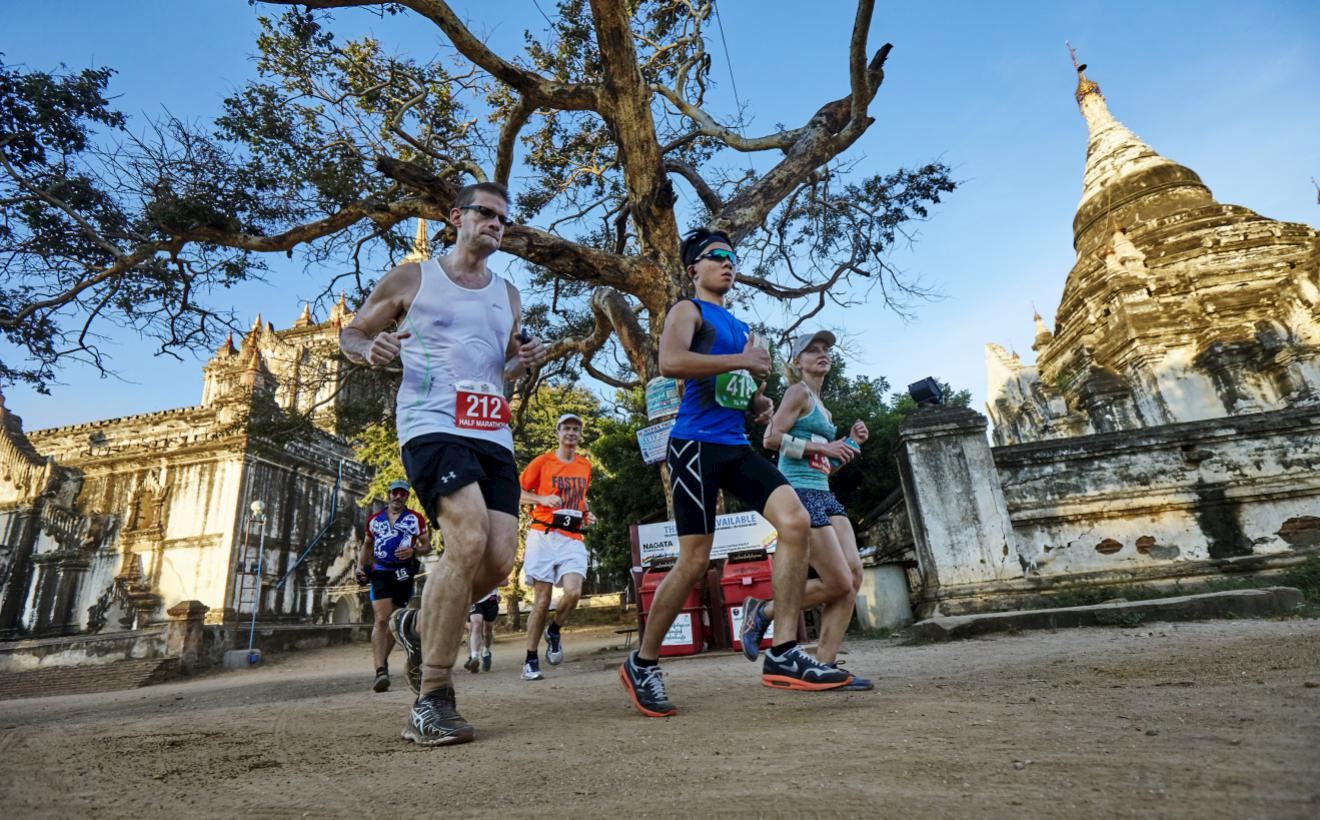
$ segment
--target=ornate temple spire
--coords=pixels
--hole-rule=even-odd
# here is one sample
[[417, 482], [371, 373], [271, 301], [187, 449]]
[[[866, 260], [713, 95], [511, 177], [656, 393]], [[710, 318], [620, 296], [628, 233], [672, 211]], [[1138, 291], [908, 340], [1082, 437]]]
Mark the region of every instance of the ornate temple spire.
[[228, 333], [225, 341], [216, 352], [218, 357], [231, 357], [237, 352], [233, 342], [233, 334], [232, 331]]
[[1033, 317], [1035, 329], [1035, 333], [1032, 347], [1033, 351], [1038, 351], [1053, 339], [1053, 333], [1046, 327], [1040, 314], [1033, 307]]
[[294, 328], [299, 328], [308, 327], [314, 324], [314, 320], [311, 313], [310, 307], [310, 303], [304, 303], [302, 311], [300, 315], [293, 325]]
[[426, 219], [418, 217], [415, 236], [411, 251], [402, 261], [407, 262], [418, 262], [428, 260], [432, 257], [427, 229]]
[[1088, 127], [1088, 145], [1082, 192], [1074, 222], [1074, 243], [1080, 247], [1081, 236], [1115, 211], [1147, 192], [1172, 186], [1200, 188], [1208, 198], [1209, 192], [1194, 172], [1162, 156], [1112, 116], [1099, 86], [1085, 75], [1086, 65], [1077, 61], [1076, 52], [1068, 45], [1078, 77], [1075, 98]]

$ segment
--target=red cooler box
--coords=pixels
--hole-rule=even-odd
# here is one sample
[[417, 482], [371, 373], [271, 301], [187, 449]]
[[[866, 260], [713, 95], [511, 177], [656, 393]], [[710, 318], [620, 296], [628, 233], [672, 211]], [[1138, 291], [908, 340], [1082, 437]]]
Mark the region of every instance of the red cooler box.
[[[739, 635], [743, 619], [742, 605], [745, 598], [751, 596], [765, 600], [773, 598], [772, 574], [772, 557], [764, 552], [758, 551], [752, 553], [732, 554], [726, 561], [720, 582], [730, 627], [733, 650], [741, 652], [742, 646]], [[770, 626], [759, 647], [765, 649], [773, 645], [773, 626]]]
[[[689, 592], [683, 606], [663, 640], [659, 654], [663, 657], [697, 654], [705, 647], [707, 629], [703, 617], [705, 613], [697, 587], [695, 585]], [[666, 566], [647, 569], [643, 575], [638, 593], [639, 607], [643, 628], [658, 586], [670, 569]]]

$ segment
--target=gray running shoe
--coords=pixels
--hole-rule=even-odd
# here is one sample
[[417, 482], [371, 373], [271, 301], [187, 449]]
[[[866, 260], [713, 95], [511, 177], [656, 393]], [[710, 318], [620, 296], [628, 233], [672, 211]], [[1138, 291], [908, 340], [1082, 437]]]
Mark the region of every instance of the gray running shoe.
[[444, 687], [414, 702], [407, 725], [402, 732], [403, 738], [424, 746], [450, 745], [468, 742], [475, 738], [475, 728], [457, 712], [455, 692], [452, 687]]
[[480, 661], [478, 656], [474, 655], [470, 655], [466, 662], [464, 664], [464, 668], [471, 673], [478, 673], [480, 668]]
[[403, 608], [395, 611], [390, 618], [390, 630], [395, 640], [405, 652], [405, 668], [408, 685], [414, 696], [420, 695], [422, 671], [422, 660], [420, 639], [417, 629], [417, 609]]
[[539, 669], [539, 660], [533, 659], [525, 662], [522, 672], [522, 679], [526, 681], [534, 681], [543, 680], [544, 678]]

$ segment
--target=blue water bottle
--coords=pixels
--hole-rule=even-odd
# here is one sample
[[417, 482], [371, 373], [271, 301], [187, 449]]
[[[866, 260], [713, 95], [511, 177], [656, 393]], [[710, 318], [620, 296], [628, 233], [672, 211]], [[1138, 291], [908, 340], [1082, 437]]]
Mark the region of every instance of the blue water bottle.
[[[860, 445], [849, 436], [843, 439], [843, 443], [848, 447], [860, 453]], [[842, 465], [842, 461], [840, 459], [830, 458], [831, 467], [835, 470], [839, 469]]]

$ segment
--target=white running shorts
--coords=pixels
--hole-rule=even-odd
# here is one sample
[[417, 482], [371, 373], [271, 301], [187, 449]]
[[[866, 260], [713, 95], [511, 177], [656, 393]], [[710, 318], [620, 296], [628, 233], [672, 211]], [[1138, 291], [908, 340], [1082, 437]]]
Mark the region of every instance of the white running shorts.
[[556, 587], [562, 587], [562, 579], [567, 574], [576, 573], [585, 577], [588, 563], [588, 555], [583, 541], [569, 537], [555, 530], [543, 532], [537, 529], [529, 529], [526, 538], [523, 570], [525, 583], [540, 581], [553, 583]]

